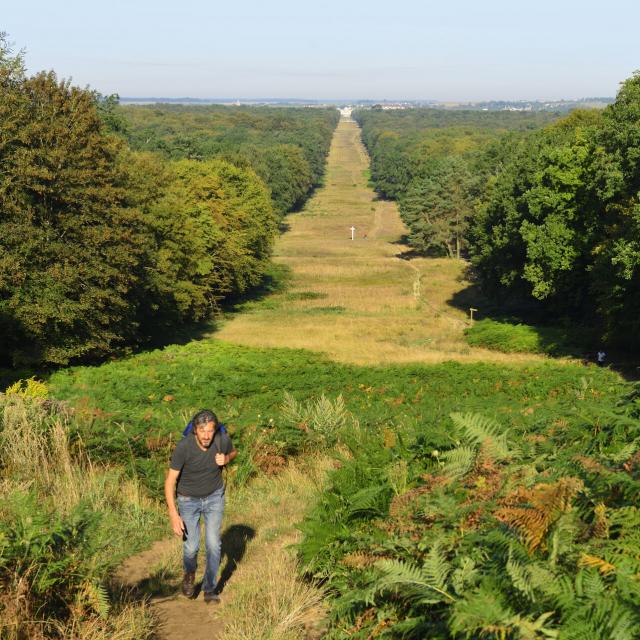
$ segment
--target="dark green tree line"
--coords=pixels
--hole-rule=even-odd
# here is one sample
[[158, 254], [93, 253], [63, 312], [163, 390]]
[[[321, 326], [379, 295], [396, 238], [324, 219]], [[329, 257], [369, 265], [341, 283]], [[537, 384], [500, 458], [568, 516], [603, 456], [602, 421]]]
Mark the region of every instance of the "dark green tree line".
[[[259, 284], [265, 272], [282, 212], [299, 205], [319, 178], [335, 121], [333, 113], [311, 110], [291, 115], [285, 109], [278, 112], [280, 130], [286, 133], [278, 143], [226, 146], [224, 153], [200, 157], [178, 152], [161, 154], [132, 149], [127, 143], [128, 130], [136, 128], [123, 117], [115, 96], [105, 98], [57, 78], [54, 72], [26, 75], [21, 54], [14, 54], [3, 35], [0, 41], [0, 358], [5, 366], [59, 365], [101, 358], [139, 344], [189, 322], [206, 318], [226, 296], [240, 294]], [[225, 137], [246, 140], [237, 116], [226, 124]], [[301, 130], [307, 137], [298, 144], [290, 143]], [[311, 146], [318, 155], [311, 163], [306, 156]], [[275, 123], [275, 114], [268, 114], [263, 122]]]
[[168, 159], [203, 159], [224, 158], [235, 164], [253, 169], [265, 182], [270, 189], [275, 207], [281, 214], [299, 208], [314, 187], [320, 184], [331, 140], [339, 115], [336, 109], [280, 107], [230, 107], [218, 105], [192, 106], [162, 104], [155, 105], [115, 107], [105, 112], [105, 116], [119, 129], [134, 149], [158, 152]]
[[640, 292], [638, 267], [640, 263], [639, 237], [640, 141], [640, 77], [637, 73], [623, 84], [615, 102], [602, 112], [575, 112], [565, 119], [526, 140], [503, 167], [478, 214], [471, 235], [473, 262], [484, 288], [495, 296], [537, 301], [541, 308], [551, 312], [586, 319], [606, 340], [638, 346]]
[[362, 136], [371, 158], [371, 175], [375, 188], [381, 195], [398, 201], [401, 216], [409, 228], [409, 241], [418, 251], [460, 257], [467, 247], [467, 228], [476, 206], [504, 154], [501, 144], [505, 135], [508, 140], [531, 131], [558, 116], [544, 113], [527, 114], [506, 112], [446, 111], [431, 109], [412, 109], [391, 112], [374, 109], [356, 111], [354, 117], [362, 127]]

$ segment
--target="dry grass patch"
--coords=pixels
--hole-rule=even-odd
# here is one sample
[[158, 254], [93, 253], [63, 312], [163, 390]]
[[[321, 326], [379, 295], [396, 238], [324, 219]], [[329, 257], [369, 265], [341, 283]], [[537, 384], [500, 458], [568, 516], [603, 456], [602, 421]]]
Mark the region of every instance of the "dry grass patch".
[[299, 533], [295, 527], [321, 490], [331, 461], [324, 458], [317, 458], [298, 463], [291, 463], [276, 477], [263, 476], [236, 492], [233, 487], [229, 487], [227, 527], [249, 527], [255, 532], [223, 595], [226, 599], [220, 611], [220, 616], [225, 622], [221, 640], [289, 640], [319, 637], [325, 612], [322, 590], [299, 579], [297, 561], [291, 545], [298, 541]]
[[[127, 478], [122, 468], [94, 465], [79, 442], [71, 443], [69, 438], [70, 416], [53, 402], [40, 399], [0, 394], [0, 545], [3, 557], [0, 563], [0, 637], [4, 640], [38, 640], [46, 638], [66, 638], [74, 640], [144, 640], [153, 636], [155, 623], [145, 602], [132, 601], [125, 593], [111, 593], [106, 587], [108, 570], [114, 554], [121, 551], [115, 540], [125, 538], [135, 547], [146, 533], [152, 536], [158, 508], [145, 494], [135, 479]], [[124, 519], [124, 533], [113, 530]]]

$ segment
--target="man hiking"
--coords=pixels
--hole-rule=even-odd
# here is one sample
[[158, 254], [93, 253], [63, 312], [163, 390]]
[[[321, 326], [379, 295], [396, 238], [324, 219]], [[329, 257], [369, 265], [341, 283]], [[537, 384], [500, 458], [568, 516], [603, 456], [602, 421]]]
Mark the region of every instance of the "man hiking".
[[[221, 540], [220, 533], [224, 507], [225, 492], [222, 469], [238, 455], [228, 434], [220, 429], [220, 424], [213, 411], [203, 410], [194, 415], [192, 431], [181, 440], [174, 449], [165, 483], [165, 495], [168, 507], [171, 526], [174, 533], [183, 538], [183, 561], [184, 573], [181, 592], [187, 597], [192, 598], [195, 592], [195, 574], [200, 541], [200, 519], [204, 520], [206, 563], [202, 587], [205, 602], [220, 602], [216, 592], [217, 578], [221, 554]], [[177, 507], [175, 498], [177, 489]]]

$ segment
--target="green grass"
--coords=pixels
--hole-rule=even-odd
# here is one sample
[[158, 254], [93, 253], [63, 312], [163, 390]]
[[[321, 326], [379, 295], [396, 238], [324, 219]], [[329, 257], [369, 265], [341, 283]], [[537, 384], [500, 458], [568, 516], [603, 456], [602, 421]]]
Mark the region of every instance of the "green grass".
[[[384, 367], [360, 366], [335, 363], [309, 351], [242, 347], [214, 340], [204, 340], [181, 346], [173, 346], [93, 367], [75, 367], [53, 373], [48, 380], [52, 396], [70, 401], [75, 408], [79, 432], [94, 458], [129, 463], [149, 486], [159, 491], [171, 442], [150, 448], [150, 441], [177, 440], [190, 415], [204, 406], [216, 411], [239, 441], [248, 427], [268, 427], [270, 419], [276, 419], [286, 391], [298, 399], [317, 397], [323, 393], [329, 397], [343, 396], [348, 409], [367, 425], [380, 427], [400, 424], [429, 433], [446, 430], [450, 411], [480, 411], [491, 416], [507, 417], [510, 422], [525, 423], [536, 418], [541, 409], [552, 412], [573, 398], [581, 377], [590, 376], [603, 394], [616, 394], [622, 385], [619, 377], [607, 370], [549, 363], [523, 368], [485, 364], [396, 365]], [[530, 406], [539, 405], [531, 415], [523, 414]]]
[[472, 327], [465, 330], [465, 337], [470, 346], [482, 347], [507, 353], [535, 353], [555, 356], [574, 355], [580, 352], [577, 341], [567, 330], [555, 327], [545, 327], [528, 325], [516, 322], [500, 321], [489, 319], [484, 319], [474, 323]]

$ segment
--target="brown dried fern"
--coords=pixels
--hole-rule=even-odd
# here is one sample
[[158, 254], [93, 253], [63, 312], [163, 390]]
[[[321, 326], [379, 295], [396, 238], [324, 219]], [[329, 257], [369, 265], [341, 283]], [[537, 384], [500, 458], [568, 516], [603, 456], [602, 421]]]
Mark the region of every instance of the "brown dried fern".
[[370, 566], [382, 558], [379, 556], [375, 556], [366, 552], [356, 551], [346, 555], [342, 558], [341, 563], [346, 566], [353, 569], [361, 569]]
[[577, 566], [597, 569], [601, 575], [608, 575], [616, 570], [615, 566], [607, 561], [596, 556], [592, 556], [587, 554], [582, 554]]
[[609, 538], [609, 522], [606, 513], [606, 506], [602, 503], [595, 505], [594, 512], [595, 515], [592, 527], [592, 536], [599, 538]]
[[577, 492], [582, 489], [583, 483], [577, 478], [565, 477], [552, 484], [542, 483], [535, 486], [530, 489], [519, 488], [504, 501], [509, 505], [497, 510], [494, 514], [497, 519], [518, 531], [521, 535], [524, 542], [530, 553], [540, 546], [549, 530], [561, 515], [569, 511], [571, 507], [571, 502]]

